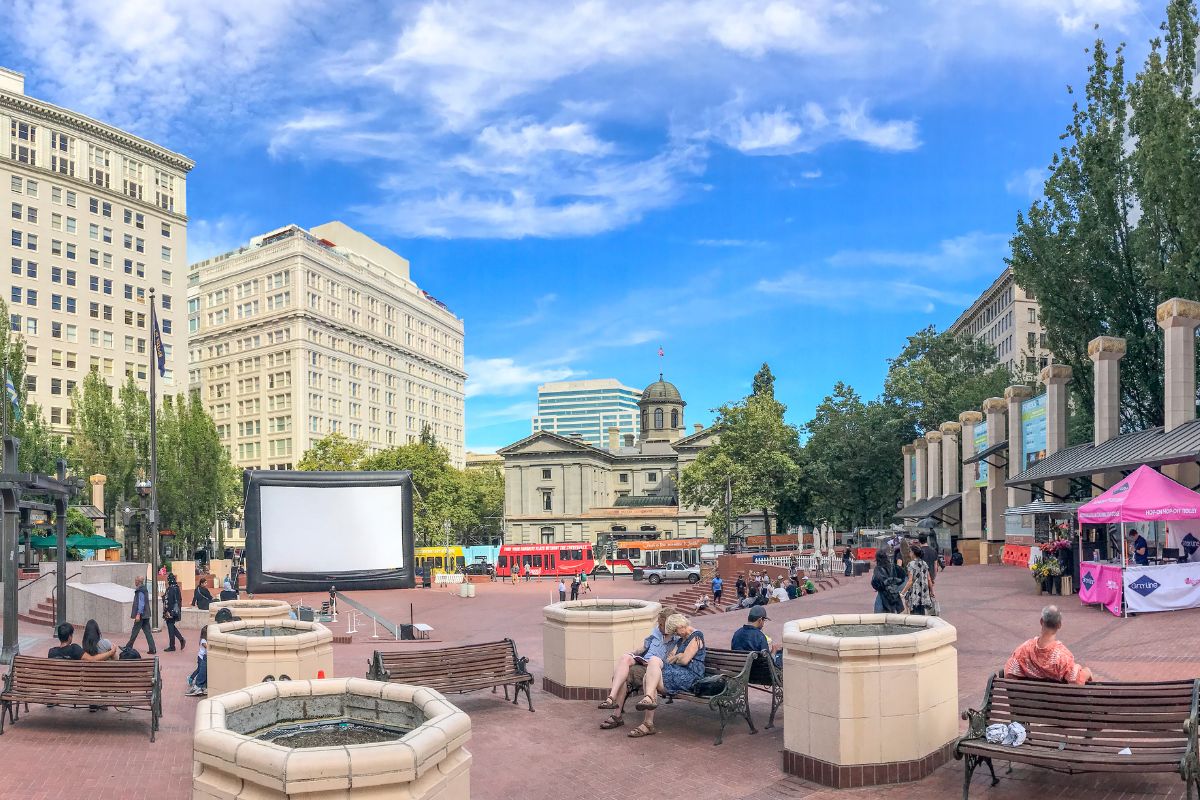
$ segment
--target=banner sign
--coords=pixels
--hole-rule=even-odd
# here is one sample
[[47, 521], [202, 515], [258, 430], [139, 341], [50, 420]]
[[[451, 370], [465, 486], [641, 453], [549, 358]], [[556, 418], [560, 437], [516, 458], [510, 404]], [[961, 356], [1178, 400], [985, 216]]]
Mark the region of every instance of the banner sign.
[[[975, 438], [974, 445], [976, 454], [987, 448], [987, 423], [983, 422], [975, 426], [974, 430]], [[976, 461], [977, 471], [977, 478], [975, 482], [975, 487], [986, 487], [988, 482], [987, 472], [988, 466], [985, 461]]]
[[1200, 564], [1169, 564], [1157, 566], [1132, 566], [1124, 569], [1124, 582], [1126, 605], [1129, 611], [1138, 613], [1185, 609], [1200, 607]]
[[1023, 468], [1027, 468], [1033, 463], [1045, 457], [1048, 446], [1047, 417], [1047, 395], [1043, 394], [1025, 401], [1021, 405], [1021, 423]]
[[1080, 579], [1079, 596], [1082, 603], [1089, 604], [1098, 604], [1104, 606], [1114, 615], [1120, 616], [1122, 612], [1121, 603], [1123, 585], [1122, 581], [1121, 568], [1115, 565], [1102, 564], [1094, 562], [1082, 562], [1080, 566]]

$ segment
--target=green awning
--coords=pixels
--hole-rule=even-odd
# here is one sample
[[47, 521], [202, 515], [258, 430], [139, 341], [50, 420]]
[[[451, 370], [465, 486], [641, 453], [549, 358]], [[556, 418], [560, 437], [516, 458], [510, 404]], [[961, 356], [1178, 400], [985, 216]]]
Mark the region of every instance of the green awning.
[[31, 547], [38, 548], [52, 548], [57, 546], [56, 537], [52, 535], [37, 535], [29, 537], [29, 543]]
[[100, 536], [84, 536], [77, 535], [67, 537], [67, 545], [74, 548], [92, 550], [118, 548], [122, 546], [120, 543], [108, 537]]

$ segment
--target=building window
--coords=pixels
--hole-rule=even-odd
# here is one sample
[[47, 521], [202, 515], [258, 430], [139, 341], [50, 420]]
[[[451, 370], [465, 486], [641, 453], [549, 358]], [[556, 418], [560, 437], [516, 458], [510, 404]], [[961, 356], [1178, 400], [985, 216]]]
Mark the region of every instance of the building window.
[[544, 490], [541, 492], [542, 498], [542, 511], [552, 511], [552, 492], [548, 490]]
[[[71, 138], [66, 135], [52, 130], [50, 143], [51, 151], [51, 169], [65, 175], [74, 176], [74, 163]], [[61, 195], [61, 190], [56, 186], [51, 193]], [[55, 198], [59, 203], [61, 198]]]
[[554, 528], [550, 527], [542, 527], [540, 530], [540, 536], [542, 544], [549, 544], [554, 542]]
[[679, 413], [678, 409], [672, 409], [671, 414], [671, 428], [675, 429], [679, 427]]
[[629, 483], [629, 473], [619, 473], [619, 482], [623, 484]]
[[658, 476], [656, 472], [647, 472], [647, 481], [652, 484], [658, 480]]
[[664, 425], [664, 416], [662, 408], [656, 408], [654, 411], [654, 428], [661, 430]]
[[29, 165], [36, 165], [36, 143], [37, 127], [33, 124], [12, 119], [10, 127], [11, 139], [11, 147], [10, 152], [12, 160]]
[[1028, 311], [1028, 320], [1030, 323], [1037, 324], [1037, 310], [1034, 308], [1029, 308]]
[[140, 200], [142, 199], [143, 165], [129, 159], [125, 159], [124, 166], [123, 191], [128, 196]]
[[542, 480], [550, 480], [552, 476], [551, 469], [545, 467], [542, 471]]
[[110, 175], [111, 155], [108, 150], [94, 145], [88, 144], [88, 181], [94, 184], [108, 189], [110, 183]]

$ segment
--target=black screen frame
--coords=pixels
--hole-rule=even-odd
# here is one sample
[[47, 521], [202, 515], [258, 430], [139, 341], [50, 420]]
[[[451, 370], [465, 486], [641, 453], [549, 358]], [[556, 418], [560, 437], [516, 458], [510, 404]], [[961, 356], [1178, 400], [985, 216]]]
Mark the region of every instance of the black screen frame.
[[[416, 587], [412, 511], [413, 488], [411, 471], [364, 472], [245, 470], [243, 474], [245, 547], [244, 556], [248, 591], [254, 593], [325, 592], [336, 586], [339, 591], [409, 588]], [[261, 493], [262, 486], [328, 488], [401, 486], [404, 505], [400, 527], [405, 566], [397, 568], [320, 573], [266, 572], [262, 569]], [[334, 545], [337, 532], [331, 532], [330, 545]]]

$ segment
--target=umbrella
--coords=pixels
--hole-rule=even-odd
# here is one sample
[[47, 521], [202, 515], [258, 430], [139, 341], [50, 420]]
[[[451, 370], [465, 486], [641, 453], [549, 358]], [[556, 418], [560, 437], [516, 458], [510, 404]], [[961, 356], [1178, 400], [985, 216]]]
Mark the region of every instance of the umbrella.
[[939, 526], [938, 525], [937, 521], [930, 517], [926, 517], [917, 523], [916, 527], [924, 529], [933, 529]]

